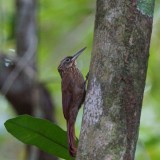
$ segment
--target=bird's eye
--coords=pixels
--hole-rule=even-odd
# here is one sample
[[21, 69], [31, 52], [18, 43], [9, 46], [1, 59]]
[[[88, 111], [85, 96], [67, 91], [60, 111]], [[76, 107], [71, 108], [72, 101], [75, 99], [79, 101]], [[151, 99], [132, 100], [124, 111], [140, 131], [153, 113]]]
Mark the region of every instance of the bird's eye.
[[66, 62], [70, 62], [70, 59], [68, 58], [67, 57]]

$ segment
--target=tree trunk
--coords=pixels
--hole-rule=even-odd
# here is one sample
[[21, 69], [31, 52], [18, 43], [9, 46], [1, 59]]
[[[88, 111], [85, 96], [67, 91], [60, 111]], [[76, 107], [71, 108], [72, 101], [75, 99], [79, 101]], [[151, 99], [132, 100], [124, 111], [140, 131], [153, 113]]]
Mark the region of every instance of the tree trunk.
[[133, 0], [97, 0], [97, 5], [94, 34], [94, 40], [89, 77], [89, 82], [85, 101], [84, 112], [77, 156], [77, 160], [133, 160], [134, 158], [138, 136], [143, 95], [145, 84], [146, 75], [149, 52], [150, 39], [151, 35], [154, 5], [154, 0], [149, 1]]

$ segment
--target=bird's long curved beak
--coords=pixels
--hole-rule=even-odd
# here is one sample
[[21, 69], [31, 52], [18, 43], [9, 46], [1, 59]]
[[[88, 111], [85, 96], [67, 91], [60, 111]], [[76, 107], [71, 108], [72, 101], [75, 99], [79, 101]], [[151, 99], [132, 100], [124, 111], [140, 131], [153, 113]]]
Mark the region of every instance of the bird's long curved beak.
[[77, 53], [72, 56], [72, 61], [76, 60], [78, 57], [87, 47], [85, 47], [83, 48], [77, 52]]

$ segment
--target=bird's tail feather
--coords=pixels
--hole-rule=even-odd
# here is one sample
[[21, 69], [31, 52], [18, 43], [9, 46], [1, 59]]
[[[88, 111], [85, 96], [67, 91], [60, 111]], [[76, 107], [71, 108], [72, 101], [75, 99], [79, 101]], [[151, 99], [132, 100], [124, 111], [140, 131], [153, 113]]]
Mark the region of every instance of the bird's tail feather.
[[67, 130], [68, 142], [69, 152], [71, 156], [75, 157], [77, 152], [76, 141], [75, 131], [74, 124], [73, 122], [68, 121], [67, 124]]

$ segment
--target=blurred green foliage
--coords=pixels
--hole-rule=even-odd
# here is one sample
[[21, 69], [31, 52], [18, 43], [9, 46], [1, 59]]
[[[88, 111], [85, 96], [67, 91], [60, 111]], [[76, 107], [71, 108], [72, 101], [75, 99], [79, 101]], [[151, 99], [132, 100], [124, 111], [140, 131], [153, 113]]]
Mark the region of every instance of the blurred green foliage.
[[[86, 0], [77, 0], [79, 1], [72, 0], [69, 1], [65, 0], [52, 0], [48, 1], [42, 0], [38, 1], [37, 14], [37, 32], [39, 41], [37, 55], [38, 80], [45, 82], [52, 94], [56, 107], [56, 116], [58, 124], [65, 129], [65, 123], [61, 108], [61, 102], [60, 79], [57, 68], [59, 61], [67, 55], [72, 55], [78, 50], [87, 45], [87, 49], [78, 60], [78, 65], [84, 75], [88, 72], [90, 60], [90, 55], [92, 48], [94, 24], [95, 8], [96, 2], [92, 0], [84, 1]], [[160, 48], [160, 0], [155, 0], [155, 6], [154, 21], [151, 42], [150, 54], [147, 77], [142, 110], [141, 123], [136, 153], [136, 160], [159, 160], [160, 158], [160, 83], [160, 76], [159, 72], [160, 64], [160, 58], [159, 54]], [[0, 50], [8, 51], [10, 49], [15, 49], [15, 44], [14, 28], [15, 22], [15, 1], [11, 0], [0, 0]], [[2, 126], [0, 126], [0, 150], [3, 148], [4, 140], [7, 134], [2, 130]], [[76, 123], [77, 134], [78, 136], [81, 122], [82, 109]], [[8, 111], [5, 117], [13, 116]], [[4, 99], [2, 96], [0, 104], [4, 104]], [[10, 159], [0, 157], [4, 160], [11, 160]], [[0, 109], [0, 118], [3, 112]], [[6, 121], [4, 117], [1, 121]]]

